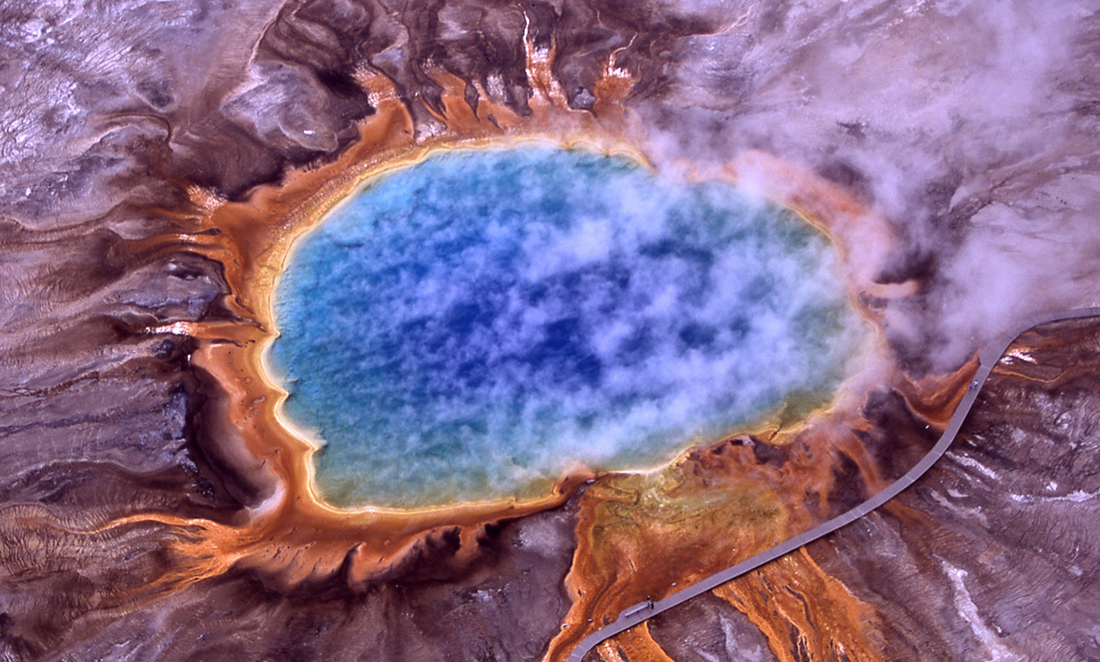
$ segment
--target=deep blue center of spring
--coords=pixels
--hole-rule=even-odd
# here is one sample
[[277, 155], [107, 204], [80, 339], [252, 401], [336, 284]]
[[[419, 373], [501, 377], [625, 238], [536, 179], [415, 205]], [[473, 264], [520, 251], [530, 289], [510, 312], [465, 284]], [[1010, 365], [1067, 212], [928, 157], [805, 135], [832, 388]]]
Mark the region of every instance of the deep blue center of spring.
[[665, 180], [623, 159], [558, 149], [522, 149], [449, 153], [377, 180], [348, 200], [298, 243], [276, 293], [276, 320], [281, 333], [269, 357], [290, 392], [285, 414], [327, 444], [315, 458], [318, 488], [332, 504], [411, 507], [536, 494], [575, 462], [608, 469], [650, 465], [758, 419], [792, 397], [824, 402], [842, 376], [863, 329], [843, 296], [833, 249], [825, 237], [791, 213], [754, 199], [728, 183], [683, 184]]

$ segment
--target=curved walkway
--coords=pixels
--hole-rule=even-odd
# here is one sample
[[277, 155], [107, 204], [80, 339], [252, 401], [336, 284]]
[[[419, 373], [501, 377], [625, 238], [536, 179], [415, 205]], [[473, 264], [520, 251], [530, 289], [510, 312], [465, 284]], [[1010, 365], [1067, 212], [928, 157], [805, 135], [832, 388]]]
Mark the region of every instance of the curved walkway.
[[943, 456], [954, 440], [993, 368], [1015, 340], [1026, 331], [1045, 323], [1100, 316], [1100, 307], [1069, 310], [1031, 318], [1015, 329], [990, 342], [979, 355], [979, 367], [971, 384], [937, 443], [921, 460], [904, 475], [870, 498], [852, 509], [805, 532], [791, 538], [765, 551], [655, 602], [645, 602], [625, 609], [615, 621], [584, 638], [571, 653], [568, 662], [579, 662], [599, 643], [642, 622], [668, 610], [835, 531], [869, 513], [896, 496], [915, 482], [937, 461]]

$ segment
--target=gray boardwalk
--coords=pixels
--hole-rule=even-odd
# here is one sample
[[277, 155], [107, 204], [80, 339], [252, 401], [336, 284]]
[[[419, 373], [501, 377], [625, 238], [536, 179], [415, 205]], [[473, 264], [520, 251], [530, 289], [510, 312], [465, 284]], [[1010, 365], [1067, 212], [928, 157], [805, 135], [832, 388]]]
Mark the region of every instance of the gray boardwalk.
[[1031, 318], [1017, 328], [1001, 336], [987, 345], [980, 354], [979, 368], [970, 386], [935, 446], [908, 472], [872, 497], [850, 510], [820, 525], [793, 537], [763, 552], [657, 601], [637, 604], [624, 610], [614, 622], [584, 638], [571, 653], [568, 662], [579, 662], [599, 643], [640, 623], [793, 551], [841, 528], [881, 506], [914, 483], [937, 461], [941, 458], [951, 445], [993, 368], [1014, 341], [1025, 331], [1046, 323], [1100, 316], [1100, 307], [1069, 310]]

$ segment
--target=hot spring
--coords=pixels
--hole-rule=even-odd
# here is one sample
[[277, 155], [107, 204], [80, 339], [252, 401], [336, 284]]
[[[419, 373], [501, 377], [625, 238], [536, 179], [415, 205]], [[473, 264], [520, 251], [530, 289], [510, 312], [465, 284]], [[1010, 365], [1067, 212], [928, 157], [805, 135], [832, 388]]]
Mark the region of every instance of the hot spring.
[[802, 411], [828, 402], [868, 331], [844, 296], [836, 251], [825, 236], [794, 213], [757, 199], [726, 182], [684, 183], [666, 180], [625, 159], [572, 150], [529, 148], [451, 152], [376, 179], [346, 201], [296, 244], [274, 295], [278, 335], [267, 362], [288, 393], [282, 414], [324, 446], [314, 455], [316, 491], [331, 505], [409, 508], [540, 495], [575, 464], [609, 470], [652, 467], [693, 445], [716, 440], [797, 402]]

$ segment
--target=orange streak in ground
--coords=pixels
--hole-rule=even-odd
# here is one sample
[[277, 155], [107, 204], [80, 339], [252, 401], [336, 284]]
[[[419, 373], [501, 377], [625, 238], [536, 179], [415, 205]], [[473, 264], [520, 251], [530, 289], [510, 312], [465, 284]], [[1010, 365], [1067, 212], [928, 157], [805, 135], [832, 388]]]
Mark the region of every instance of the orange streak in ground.
[[802, 650], [805, 659], [822, 660], [841, 659], [841, 651], [848, 660], [869, 662], [882, 659], [863, 633], [865, 626], [878, 615], [857, 599], [837, 580], [825, 574], [804, 549], [714, 590], [714, 594], [726, 600], [743, 612], [768, 638], [772, 651], [781, 662], [798, 662], [793, 650]]
[[597, 648], [597, 653], [605, 660], [619, 662], [677, 662], [667, 654], [653, 639], [647, 623], [644, 622], [638, 626], [621, 634]]

